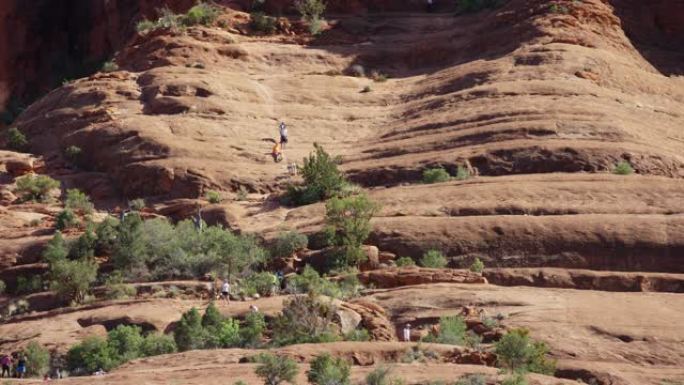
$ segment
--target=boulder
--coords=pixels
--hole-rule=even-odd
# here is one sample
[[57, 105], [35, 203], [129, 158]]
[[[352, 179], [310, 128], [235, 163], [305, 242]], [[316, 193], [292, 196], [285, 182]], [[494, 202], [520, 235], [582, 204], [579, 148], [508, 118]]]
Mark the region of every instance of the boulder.
[[33, 159], [29, 158], [17, 157], [5, 160], [5, 167], [7, 172], [11, 175], [15, 177], [22, 176], [31, 172], [34, 170], [34, 166]]
[[361, 315], [355, 311], [349, 308], [342, 307], [338, 307], [335, 316], [337, 322], [339, 323], [341, 332], [344, 334], [346, 334], [354, 330], [358, 327], [362, 320]]
[[368, 245], [363, 245], [362, 248], [367, 258], [365, 262], [361, 264], [360, 268], [362, 271], [373, 270], [379, 268], [380, 263], [379, 258], [379, 251], [376, 246]]
[[413, 267], [404, 267], [402, 268], [392, 268], [380, 270], [366, 271], [359, 274], [359, 280], [365, 284], [372, 284], [379, 288], [389, 288], [401, 286], [435, 283], [462, 283], [483, 284], [488, 283], [486, 279], [480, 275], [466, 270], [448, 269], [437, 269]]

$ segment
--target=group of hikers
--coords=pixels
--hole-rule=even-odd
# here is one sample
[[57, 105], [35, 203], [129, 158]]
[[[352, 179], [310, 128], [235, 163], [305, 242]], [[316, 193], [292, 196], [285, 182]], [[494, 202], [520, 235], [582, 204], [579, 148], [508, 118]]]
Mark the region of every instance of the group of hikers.
[[24, 378], [26, 373], [27, 367], [27, 360], [25, 355], [15, 352], [10, 355], [4, 354], [0, 356], [0, 364], [2, 368], [2, 378], [12, 378], [10, 377], [19, 378]]
[[272, 150], [272, 154], [274, 162], [279, 163], [283, 158], [283, 151], [285, 147], [288, 142], [288, 130], [286, 125], [284, 122], [280, 122], [279, 126], [280, 140], [275, 142]]

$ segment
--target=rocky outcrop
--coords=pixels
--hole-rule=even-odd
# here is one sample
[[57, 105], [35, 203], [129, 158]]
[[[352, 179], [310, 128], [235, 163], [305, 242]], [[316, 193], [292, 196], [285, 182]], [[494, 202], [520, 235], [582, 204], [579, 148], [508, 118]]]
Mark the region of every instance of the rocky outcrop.
[[487, 280], [481, 275], [463, 270], [445, 269], [436, 269], [412, 267], [405, 267], [403, 268], [394, 268], [370, 271], [359, 273], [358, 277], [361, 282], [367, 285], [371, 285], [378, 288], [390, 288], [402, 286], [437, 283], [455, 283], [478, 284], [486, 284]]
[[370, 302], [362, 300], [355, 300], [341, 305], [352, 310], [361, 316], [361, 326], [368, 331], [373, 341], [396, 341], [397, 339], [394, 327], [389, 320], [385, 311], [382, 307]]

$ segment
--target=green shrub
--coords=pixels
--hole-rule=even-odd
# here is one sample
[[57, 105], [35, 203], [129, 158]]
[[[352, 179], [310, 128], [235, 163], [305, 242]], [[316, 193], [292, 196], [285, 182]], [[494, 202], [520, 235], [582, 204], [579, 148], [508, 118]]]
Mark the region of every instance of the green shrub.
[[182, 25], [182, 19], [181, 15], [176, 14], [167, 6], [163, 6], [159, 11], [159, 17], [155, 24], [157, 28], [169, 29], [173, 31], [178, 30]]
[[226, 318], [217, 329], [217, 334], [220, 345], [220, 347], [227, 348], [241, 346], [240, 326], [238, 321], [231, 318]]
[[174, 339], [170, 336], [162, 334], [154, 333], [150, 333], [145, 337], [140, 349], [143, 356], [151, 356], [175, 353], [177, 349]]
[[506, 0], [458, 0], [458, 8], [459, 12], [467, 13], [472, 12], [477, 12], [486, 9], [492, 9], [501, 6]]
[[523, 373], [515, 373], [504, 379], [501, 385], [528, 385], [528, 383]]
[[463, 377], [456, 381], [457, 382], [453, 385], [487, 385], [486, 379], [484, 375], [480, 374], [471, 374]]
[[220, 193], [212, 190], [213, 191], [208, 191], [206, 194], [206, 198], [209, 202], [213, 204], [217, 204], [221, 202], [222, 201]]
[[449, 262], [444, 255], [440, 252], [436, 250], [430, 250], [424, 254], [420, 261], [421, 266], [429, 268], [445, 268]]
[[319, 35], [323, 30], [327, 24], [326, 24], [325, 20], [321, 19], [314, 19], [309, 22], [308, 29], [310, 34], [314, 36]]
[[80, 222], [79, 220], [71, 209], [65, 209], [56, 216], [55, 227], [59, 231], [71, 228], [75, 228], [79, 226]]
[[143, 210], [146, 206], [146, 204], [145, 200], [141, 198], [137, 198], [128, 202], [130, 209], [135, 211], [139, 211]]
[[91, 260], [72, 260], [63, 259], [54, 261], [49, 264], [49, 273], [51, 280], [51, 289], [57, 293], [62, 298], [77, 304], [82, 303], [86, 298], [91, 286], [96, 280], [98, 267], [97, 263]]
[[114, 300], [124, 299], [137, 296], [137, 291], [133, 285], [128, 284], [124, 283], [123, 275], [119, 272], [116, 272], [107, 277], [105, 281], [105, 286], [106, 298]]
[[439, 326], [440, 325], [438, 337], [436, 338], [437, 342], [445, 344], [458, 345], [464, 345], [466, 337], [467, 326], [464, 320], [461, 316], [446, 316], [440, 318]]
[[531, 340], [528, 331], [524, 329], [514, 329], [502, 337], [495, 345], [495, 353], [497, 356], [497, 362], [499, 366], [511, 372], [525, 372], [527, 371], [544, 374], [553, 374], [555, 370], [555, 362], [547, 359], [548, 348], [545, 343]]
[[262, 12], [251, 12], [250, 15], [250, 25], [253, 30], [266, 34], [271, 34], [275, 33], [277, 28], [276, 23], [276, 18], [269, 16]]
[[372, 91], [372, 90], [371, 86], [367, 85], [366, 86], [365, 85], [363, 89], [362, 87], [361, 93], [368, 93]]
[[102, 73], [103, 72], [108, 73], [114, 72], [119, 70], [119, 66], [113, 61], [107, 61], [105, 62], [104, 62], [101, 68]]
[[239, 329], [240, 340], [245, 347], [256, 347], [260, 345], [263, 338], [264, 331], [266, 330], [266, 322], [263, 314], [259, 312], [250, 312], [245, 318], [244, 324]]
[[432, 169], [428, 169], [423, 171], [423, 183], [430, 184], [435, 183], [439, 183], [449, 181], [451, 178], [450, 174], [443, 168], [434, 168]]
[[17, 127], [12, 127], [7, 130], [6, 135], [8, 146], [11, 149], [19, 152], [24, 151], [28, 148], [28, 141], [26, 137]]
[[191, 310], [183, 314], [174, 331], [174, 339], [179, 351], [200, 349], [204, 347], [204, 332], [200, 315], [196, 308], [192, 308]]
[[485, 267], [484, 263], [477, 257], [476, 257], [474, 261], [471, 265], [469, 269], [472, 272], [478, 273], [482, 273]]
[[103, 221], [97, 224], [95, 232], [97, 240], [95, 246], [98, 255], [110, 255], [112, 254], [117, 241], [119, 221], [111, 216], [107, 216]]
[[285, 345], [303, 343], [311, 343], [330, 342], [338, 339], [334, 333], [332, 327], [332, 322], [335, 312], [335, 306], [331, 303], [325, 302], [312, 295], [298, 295], [284, 302], [284, 307], [281, 314], [273, 321], [273, 340], [278, 345]]
[[391, 372], [391, 368], [387, 366], [380, 366], [366, 375], [365, 381], [366, 385], [391, 385], [392, 383], [391, 379], [389, 376]]
[[28, 200], [43, 202], [48, 201], [50, 191], [60, 187], [60, 182], [45, 175], [36, 175], [28, 174], [17, 179], [15, 192], [23, 199], [21, 200], [30, 201]]
[[84, 193], [77, 189], [68, 189], [65, 203], [65, 207], [74, 211], [81, 214], [91, 214], [94, 210], [94, 206], [89, 197]]
[[332, 198], [326, 204], [326, 233], [331, 243], [339, 248], [342, 254], [340, 262], [341, 266], [346, 266], [357, 265], [365, 260], [366, 256], [361, 246], [370, 234], [371, 228], [370, 220], [379, 209], [379, 205], [371, 201], [365, 194], [344, 198]]
[[100, 337], [89, 337], [82, 342], [72, 347], [67, 354], [67, 366], [72, 373], [91, 374], [100, 369], [108, 371], [118, 366], [112, 350], [109, 346], [106, 340]]
[[614, 170], [613, 168], [613, 173], [619, 175], [629, 175], [634, 173], [634, 170], [629, 162], [625, 161], [621, 161], [615, 165]]
[[456, 177], [454, 177], [458, 180], [466, 180], [470, 178], [471, 176], [470, 171], [466, 168], [462, 166], [458, 166], [457, 169]]
[[147, 20], [148, 19], [143, 19], [136, 24], [136, 28], [137, 32], [143, 34], [156, 29], [157, 28], [157, 24], [153, 21]]
[[271, 253], [273, 257], [289, 257], [297, 251], [304, 249], [308, 246], [308, 239], [306, 235], [293, 231], [280, 233], [276, 240]]
[[43, 287], [43, 282], [41, 276], [35, 275], [30, 277], [22, 276], [17, 277], [15, 293], [18, 294], [28, 294], [42, 291]]
[[120, 325], [108, 332], [107, 342], [116, 363], [119, 364], [138, 358], [142, 355], [142, 348], [144, 341], [140, 327], [136, 326]]
[[315, 151], [303, 159], [303, 165], [301, 168], [301, 174], [304, 181], [304, 187], [290, 187], [288, 193], [290, 200], [297, 205], [303, 205], [312, 203], [339, 195], [347, 183], [338, 166], [341, 160], [339, 157], [331, 157], [319, 144], [314, 143]]
[[212, 300], [207, 307], [203, 316], [202, 315], [201, 323], [202, 327], [207, 328], [217, 328], [221, 325], [224, 320], [224, 318], [218, 310], [213, 301]]
[[77, 164], [80, 160], [80, 158], [82, 154], [82, 150], [79, 146], [71, 145], [64, 150], [65, 156], [72, 162]]
[[370, 335], [367, 329], [355, 329], [345, 334], [344, 339], [346, 341], [370, 341]]
[[301, 273], [288, 279], [288, 291], [297, 294], [311, 293], [313, 295], [324, 295], [335, 298], [340, 298], [342, 294], [339, 287], [334, 283], [320, 276], [318, 272], [309, 265], [306, 265]]
[[6, 285], [4, 281], [2, 280], [0, 280], [0, 295], [5, 293], [6, 289]]
[[30, 376], [42, 377], [49, 371], [50, 365], [50, 352], [35, 341], [31, 341], [27, 346], [23, 352], [26, 358], [26, 367], [27, 375]]
[[295, 0], [295, 7], [305, 21], [310, 22], [322, 19], [323, 14], [326, 9], [326, 2], [323, 0]]
[[410, 257], [401, 257], [396, 260], [396, 265], [399, 267], [415, 266], [416, 264], [414, 260]]
[[296, 362], [291, 358], [284, 356], [279, 356], [271, 354], [260, 354], [256, 360], [260, 363], [255, 370], [256, 375], [264, 380], [264, 385], [278, 385], [285, 381], [293, 384], [298, 373], [298, 367]]
[[333, 358], [329, 353], [325, 353], [313, 359], [310, 365], [310, 369], [307, 373], [307, 378], [309, 383], [319, 385], [350, 385], [350, 364], [343, 358]]
[[210, 26], [215, 22], [220, 14], [220, 9], [216, 6], [212, 4], [199, 1], [201, 2], [189, 9], [187, 13], [182, 18], [182, 23], [187, 26], [199, 25]]
[[258, 273], [254, 273], [247, 277], [243, 283], [243, 285], [247, 291], [251, 292], [255, 292], [262, 296], [268, 296], [274, 293], [274, 291], [277, 287], [278, 283], [277, 279], [275, 275], [269, 272], [260, 272]]
[[42, 253], [43, 260], [48, 263], [59, 260], [66, 259], [69, 253], [66, 243], [60, 231], [57, 231], [51, 240], [47, 244]]
[[97, 239], [92, 225], [89, 225], [85, 232], [74, 241], [70, 242], [69, 249], [69, 257], [72, 259], [89, 259], [93, 257]]

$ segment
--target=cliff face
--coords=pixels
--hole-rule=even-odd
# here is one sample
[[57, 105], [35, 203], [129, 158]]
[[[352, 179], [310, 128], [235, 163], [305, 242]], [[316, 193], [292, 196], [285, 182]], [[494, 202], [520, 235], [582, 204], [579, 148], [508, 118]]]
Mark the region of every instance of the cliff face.
[[180, 11], [193, 4], [193, 0], [77, 0], [62, 2], [47, 0], [5, 0], [0, 8], [0, 110], [9, 109], [9, 115], [4, 118], [11, 118], [22, 108], [39, 96], [44, 94], [67, 79], [75, 79], [93, 72], [118, 49], [122, 46], [135, 30], [135, 24], [142, 16], [153, 17], [156, 8], [166, 3], [173, 9]]

